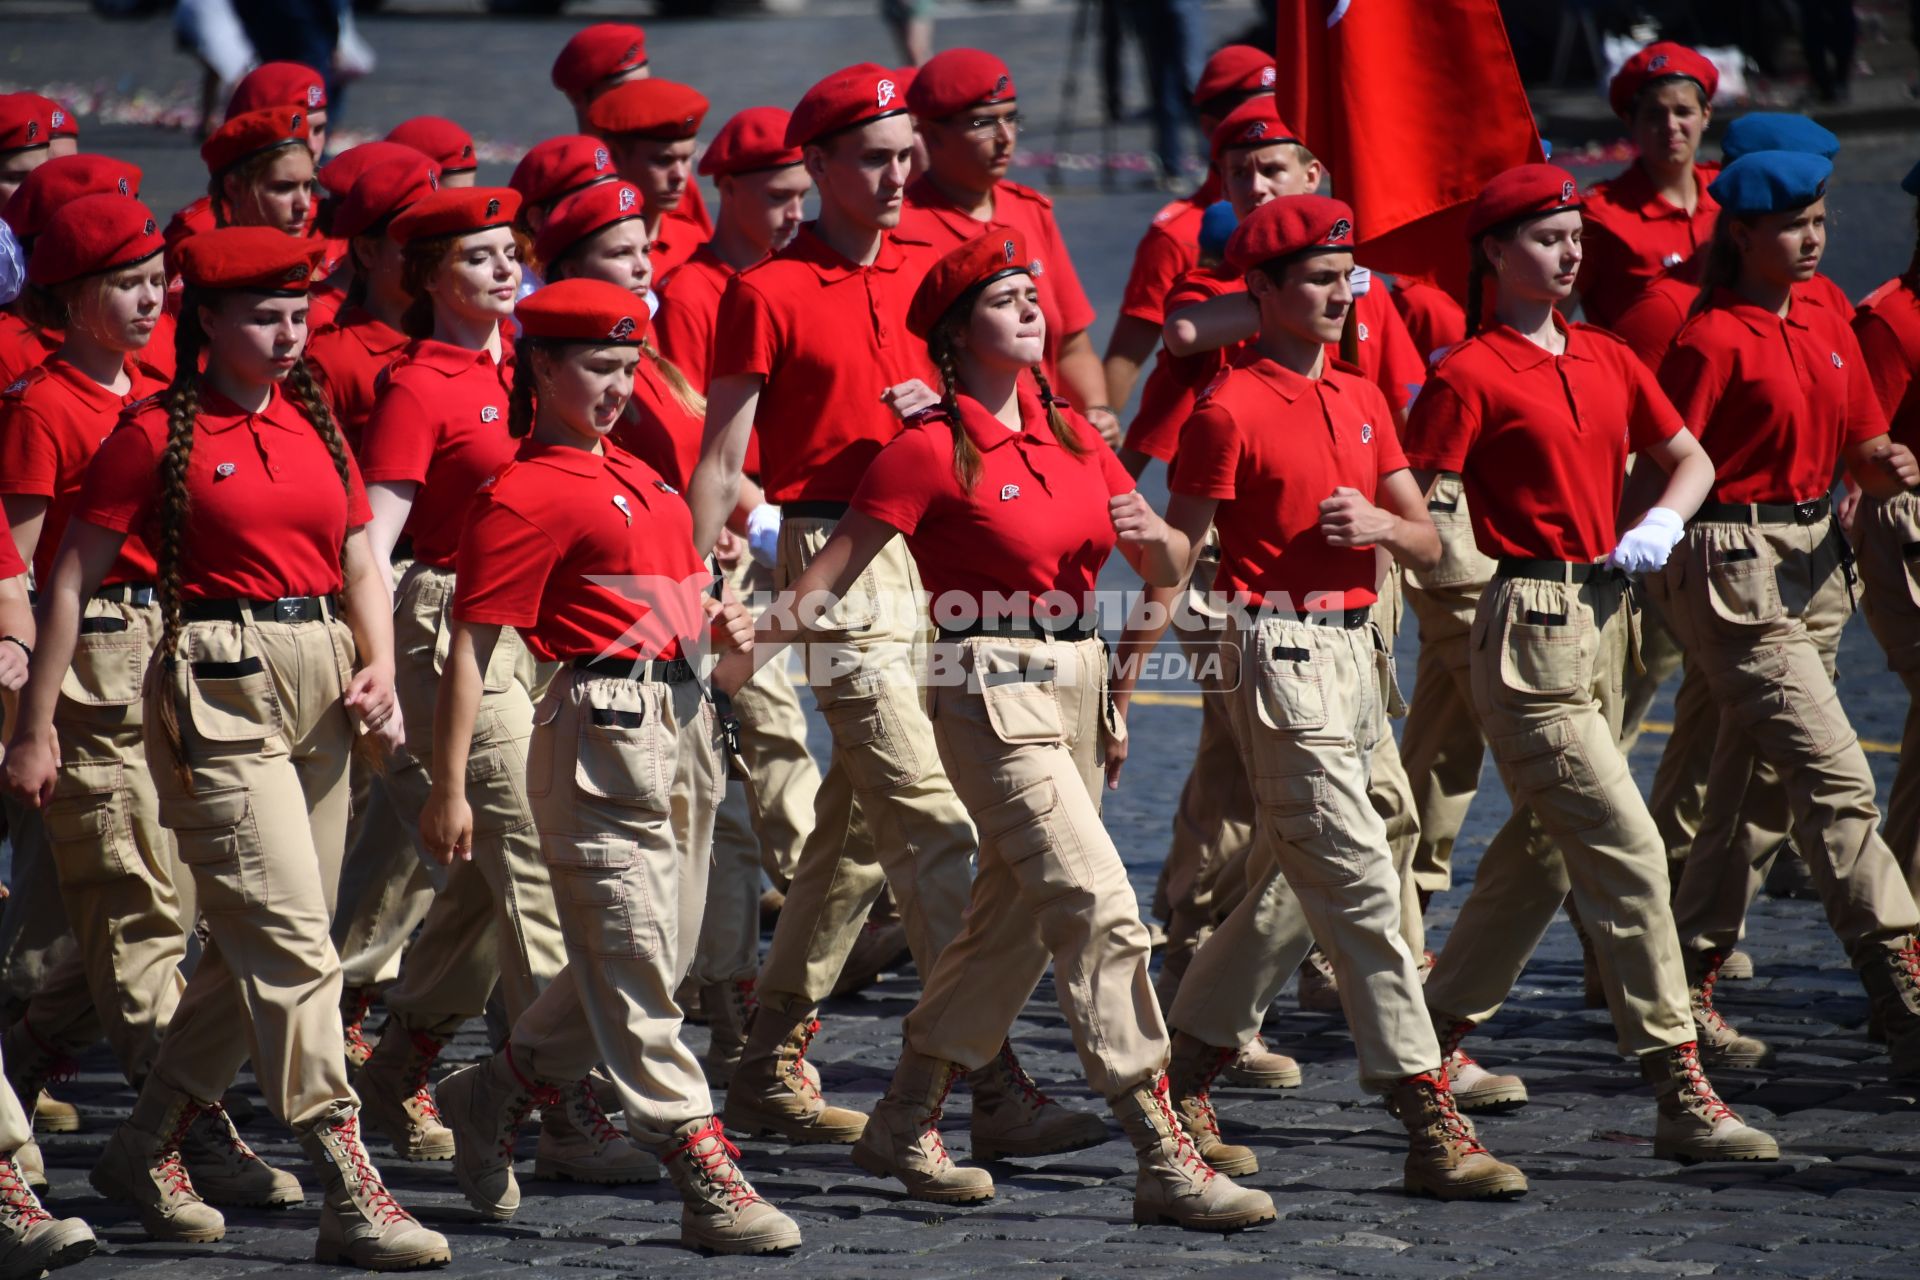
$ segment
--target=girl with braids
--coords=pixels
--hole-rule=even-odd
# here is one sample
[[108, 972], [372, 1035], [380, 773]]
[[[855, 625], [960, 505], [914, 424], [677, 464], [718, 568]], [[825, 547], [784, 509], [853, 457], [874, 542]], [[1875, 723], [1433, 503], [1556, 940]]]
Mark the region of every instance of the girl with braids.
[[[1920, 495], [1910, 491], [1891, 497], [1864, 497], [1851, 530], [1859, 555], [1866, 619], [1889, 658], [1889, 665], [1905, 683], [1910, 699], [1898, 771], [1890, 793], [1883, 834], [1916, 897], [1920, 899], [1920, 554]], [[1863, 301], [1853, 323], [1878, 400], [1890, 423], [1890, 439], [1913, 450], [1920, 442], [1920, 294], [1920, 245], [1918, 241], [1907, 271], [1876, 289]], [[1907, 194], [1920, 197], [1920, 165], [1913, 167], [1901, 184]]]
[[[1124, 1125], [1140, 1159], [1134, 1218], [1208, 1230], [1233, 1230], [1274, 1218], [1269, 1196], [1237, 1186], [1200, 1159], [1167, 1097], [1168, 1036], [1148, 974], [1149, 946], [1133, 891], [1099, 814], [1101, 785], [1125, 734], [1107, 699], [1107, 660], [1090, 603], [1097, 572], [1116, 544], [1115, 519], [1145, 509], [1130, 477], [1088, 422], [1055, 397], [1038, 367], [1045, 351], [1045, 324], [1023, 236], [1009, 232], [967, 241], [934, 264], [914, 294], [906, 327], [927, 341], [944, 385], [940, 402], [879, 451], [825, 545], [760, 619], [752, 653], [728, 655], [715, 671], [715, 683], [730, 692], [787, 644], [804, 639], [820, 602], [844, 598], [888, 542], [901, 534], [931, 594], [940, 637], [932, 653], [930, 711], [941, 762], [980, 830], [980, 864], [959, 936], [941, 952], [906, 1023], [900, 1064], [852, 1152], [861, 1168], [898, 1179], [913, 1198], [953, 1204], [989, 1199], [995, 1188], [986, 1170], [953, 1164], [937, 1127], [954, 1079], [1003, 1054], [1009, 1028], [1051, 960], [1084, 1070]], [[1011, 616], [996, 616], [991, 600], [1015, 601]]]
[[433, 789], [420, 822], [424, 843], [441, 862], [472, 857], [479, 825], [470, 794], [468, 754], [503, 628], [512, 627], [541, 660], [562, 664], [537, 710], [526, 774], [542, 855], [553, 876], [567, 965], [518, 1018], [502, 1051], [443, 1080], [438, 1092], [456, 1139], [455, 1173], [462, 1191], [483, 1216], [506, 1221], [521, 1202], [512, 1164], [516, 1129], [536, 1102], [549, 1112], [598, 1060], [607, 1063], [632, 1132], [652, 1135], [683, 1198], [682, 1240], [687, 1246], [734, 1254], [795, 1248], [801, 1237], [791, 1220], [761, 1199], [739, 1171], [696, 1060], [681, 1040], [674, 993], [688, 973], [706, 891], [713, 813], [721, 786], [715, 716], [698, 681], [691, 644], [711, 616], [723, 644], [746, 644], [751, 628], [741, 608], [712, 599], [685, 502], [657, 472], [606, 439], [629, 397], [647, 313], [631, 292], [601, 280], [568, 280], [539, 289], [516, 308], [523, 334], [510, 422], [519, 450], [475, 500], [460, 547], [452, 626], [436, 710]]
[[[1829, 492], [1836, 472], [1895, 512], [1920, 475], [1909, 446], [1891, 438], [1868, 364], [1846, 317], [1806, 296], [1828, 242], [1825, 190], [1833, 165], [1822, 156], [1786, 150], [1745, 153], [1723, 170], [1711, 189], [1721, 208], [1696, 309], [1661, 365], [1659, 379], [1714, 461], [1710, 493], [1650, 592], [1721, 709], [1706, 805], [1676, 895], [1674, 912], [1703, 1037], [1750, 1061], [1765, 1057], [1765, 1044], [1736, 1032], [1713, 1006], [1713, 990], [1725, 953], [1740, 938], [1764, 847], [1740, 839], [1740, 811], [1762, 763], [1779, 775], [1795, 844], [1887, 1036], [1895, 1078], [1920, 1077], [1920, 910], [1879, 827], [1873, 775], [1833, 684], [1840, 633], [1852, 609], [1850, 551], [1832, 516]], [[1888, 550], [1872, 549], [1885, 584]]]
[[[1671, 916], [1665, 849], [1622, 751], [1622, 683], [1636, 630], [1627, 574], [1658, 570], [1708, 486], [1712, 465], [1650, 374], [1623, 343], [1600, 329], [1564, 321], [1557, 310], [1572, 292], [1582, 259], [1582, 213], [1576, 185], [1564, 169], [1542, 163], [1510, 169], [1488, 184], [1467, 219], [1474, 291], [1492, 281], [1493, 321], [1469, 308], [1468, 337], [1440, 362], [1409, 418], [1407, 455], [1417, 480], [1430, 494], [1445, 473], [1460, 477], [1479, 551], [1496, 563], [1476, 607], [1469, 654], [1472, 703], [1516, 810], [1483, 859], [1461, 916], [1425, 985], [1425, 1002], [1435, 1033], [1451, 1057], [1469, 1032], [1498, 1011], [1569, 891], [1591, 938], [1621, 1052], [1635, 1057], [1656, 1098], [1655, 1155], [1681, 1161], [1778, 1158], [1773, 1138], [1740, 1122], [1718, 1097], [1703, 1070]], [[1622, 537], [1617, 532], [1628, 452], [1643, 453], [1666, 477], [1654, 506]]]
[[[508, 433], [510, 356], [500, 325], [511, 316], [520, 281], [520, 241], [512, 225], [521, 201], [510, 189], [475, 187], [429, 193], [394, 219], [388, 234], [403, 247], [405, 275], [416, 300], [407, 317], [415, 339], [388, 375], [368, 422], [360, 457], [371, 488], [373, 551], [384, 560], [405, 528], [415, 559], [399, 586], [396, 612], [397, 690], [410, 725], [409, 764], [381, 780], [403, 821], [411, 828], [426, 802], [438, 752], [432, 711], [447, 653], [458, 541], [476, 491], [512, 459], [516, 445]], [[354, 1080], [371, 1128], [407, 1159], [448, 1159], [454, 1139], [440, 1121], [425, 1081], [438, 1052], [468, 1018], [481, 1015], [497, 983], [510, 1019], [517, 1018], [566, 963], [564, 943], [523, 782], [534, 715], [531, 691], [543, 682], [511, 631], [491, 655], [476, 741], [464, 752], [471, 804], [480, 817], [475, 855], [452, 869], [384, 1000], [390, 1013], [386, 1032]], [[564, 1089], [564, 1103], [545, 1107], [535, 1169], [542, 1176], [614, 1183], [655, 1179], [658, 1165], [609, 1126], [583, 1073]]]
[[178, 327], [176, 380], [163, 395], [133, 407], [94, 457], [43, 594], [40, 649], [20, 709], [19, 745], [31, 758], [10, 771], [14, 785], [47, 798], [56, 784], [52, 717], [81, 635], [83, 607], [136, 532], [154, 550], [161, 637], [144, 681], [146, 746], [161, 813], [194, 877], [207, 947], [183, 994], [129, 1119], [111, 1138], [91, 1177], [101, 1194], [134, 1204], [153, 1238], [189, 1243], [220, 1240], [226, 1225], [181, 1164], [181, 1145], [199, 1112], [214, 1103], [249, 1056], [272, 1111], [296, 1132], [325, 1187], [316, 1258], [376, 1270], [447, 1262], [446, 1241], [421, 1227], [389, 1194], [362, 1145], [337, 1014], [341, 977], [328, 932], [348, 813], [347, 765], [358, 727], [392, 751], [404, 740], [394, 696], [390, 600], [363, 528], [369, 517], [359, 473], [301, 359], [308, 283], [320, 246], [264, 228], [222, 228], [191, 238], [179, 250], [185, 290]]

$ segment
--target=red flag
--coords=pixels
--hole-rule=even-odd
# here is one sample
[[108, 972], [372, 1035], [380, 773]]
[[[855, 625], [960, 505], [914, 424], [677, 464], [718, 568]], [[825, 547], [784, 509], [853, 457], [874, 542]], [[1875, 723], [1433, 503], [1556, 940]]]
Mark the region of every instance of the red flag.
[[1510, 48], [1497, 0], [1277, 0], [1277, 103], [1281, 117], [1330, 171], [1335, 194], [1355, 208], [1361, 260], [1371, 268], [1431, 279], [1463, 298], [1468, 248], [1464, 236], [1466, 208], [1490, 178], [1513, 166], [1543, 159], [1534, 117]]

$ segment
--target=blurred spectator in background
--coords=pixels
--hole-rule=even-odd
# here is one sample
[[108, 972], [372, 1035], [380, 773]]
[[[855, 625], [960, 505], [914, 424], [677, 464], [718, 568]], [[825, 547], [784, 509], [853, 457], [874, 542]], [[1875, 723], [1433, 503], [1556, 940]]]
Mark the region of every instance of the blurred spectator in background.
[[1847, 100], [1858, 31], [1857, 19], [1852, 0], [1800, 0], [1803, 48], [1814, 93], [1818, 101], [1826, 104]]
[[1153, 151], [1162, 185], [1170, 189], [1184, 188], [1183, 172], [1186, 155], [1186, 132], [1192, 125], [1191, 98], [1201, 72], [1207, 47], [1206, 22], [1203, 0], [1126, 0], [1145, 60], [1154, 136]]
[[918, 68], [933, 55], [934, 25], [934, 0], [880, 0], [881, 13], [908, 65]]

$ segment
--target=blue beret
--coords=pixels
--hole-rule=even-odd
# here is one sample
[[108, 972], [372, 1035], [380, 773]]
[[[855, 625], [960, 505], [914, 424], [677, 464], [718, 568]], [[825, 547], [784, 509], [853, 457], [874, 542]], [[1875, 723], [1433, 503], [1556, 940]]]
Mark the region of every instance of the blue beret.
[[1917, 163], [1902, 180], [1901, 186], [1904, 191], [1911, 195], [1920, 196], [1920, 163]]
[[1722, 142], [1723, 158], [1729, 163], [1748, 153], [1759, 151], [1785, 151], [1806, 153], [1833, 159], [1840, 151], [1840, 141], [1832, 132], [1805, 116], [1789, 113], [1762, 112], [1748, 114], [1735, 120], [1728, 126]]
[[1199, 233], [1199, 245], [1202, 252], [1211, 255], [1224, 254], [1225, 244], [1239, 223], [1230, 201], [1222, 200], [1209, 206], [1204, 214]]
[[1774, 150], [1749, 152], [1724, 168], [1708, 189], [1726, 212], [1747, 215], [1774, 213], [1803, 208], [1824, 196], [1833, 168], [1831, 161], [1822, 156], [1799, 152]]

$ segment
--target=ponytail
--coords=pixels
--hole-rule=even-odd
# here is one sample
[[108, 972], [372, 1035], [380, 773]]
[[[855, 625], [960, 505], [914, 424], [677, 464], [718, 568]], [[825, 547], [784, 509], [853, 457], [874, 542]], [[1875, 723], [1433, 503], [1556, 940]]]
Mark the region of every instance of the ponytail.
[[193, 447], [199, 406], [200, 360], [207, 341], [199, 316], [200, 306], [212, 304], [212, 297], [189, 285], [183, 294], [175, 335], [176, 373], [164, 396], [168, 414], [168, 433], [160, 460], [160, 539], [155, 548], [156, 584], [163, 622], [160, 646], [163, 687], [159, 703], [159, 724], [172, 751], [177, 782], [189, 796], [194, 794], [194, 783], [180, 722], [179, 693], [176, 678], [179, 643], [183, 627], [181, 576], [185, 528], [190, 513], [186, 476]]
[[1090, 449], [1062, 413], [1049, 382], [1040, 366], [1036, 365], [1030, 371], [1038, 387], [1042, 403], [1045, 407], [1050, 428], [1057, 442], [1070, 454], [1077, 457], [1085, 456]]
[[707, 404], [705, 397], [695, 390], [682, 372], [658, 350], [651, 341], [643, 338], [638, 342], [638, 349], [642, 356], [649, 360], [660, 375], [677, 403], [692, 417], [704, 418]]

